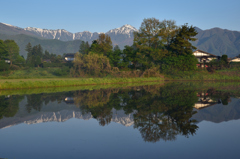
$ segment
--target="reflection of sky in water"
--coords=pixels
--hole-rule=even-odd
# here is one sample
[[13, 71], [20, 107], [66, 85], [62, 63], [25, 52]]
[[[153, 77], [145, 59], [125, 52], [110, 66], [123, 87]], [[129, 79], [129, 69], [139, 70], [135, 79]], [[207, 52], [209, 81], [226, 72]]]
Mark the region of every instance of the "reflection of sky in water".
[[161, 155], [161, 158], [238, 158], [238, 152], [240, 144], [239, 131], [240, 133], [240, 120], [234, 121], [224, 122], [220, 124], [216, 124], [211, 122], [201, 122], [199, 125], [199, 130], [197, 131], [197, 135], [186, 138], [182, 136], [178, 136], [178, 139], [173, 142], [163, 142], [151, 143], [143, 141], [137, 129], [133, 129], [133, 127], [125, 127], [116, 123], [112, 123], [104, 127], [99, 126], [97, 121], [92, 119], [86, 121], [75, 119], [71, 119], [62, 123], [51, 122], [31, 125], [21, 124], [7, 129], [3, 129], [0, 131], [1, 153], [2, 157], [17, 158], [99, 158], [159, 158]]
[[[240, 139], [238, 135], [240, 134], [240, 107], [240, 99], [230, 97], [224, 98], [226, 94], [219, 96], [215, 93], [213, 98], [208, 96], [201, 101], [208, 102], [212, 105], [199, 109], [194, 108], [189, 110], [198, 111], [190, 119], [186, 117], [186, 121], [196, 119], [198, 127], [194, 136], [190, 134], [186, 136], [177, 131], [184, 131], [181, 127], [187, 125], [178, 125], [176, 121], [183, 116], [184, 111], [180, 113], [168, 112], [169, 116], [163, 116], [163, 113], [152, 113], [161, 100], [157, 100], [151, 96], [145, 100], [148, 102], [152, 99], [150, 103], [152, 107], [149, 112], [146, 105], [142, 103], [148, 93], [143, 94], [138, 90], [135, 94], [134, 91], [128, 92], [119, 96], [119, 101], [115, 100], [109, 93], [109, 91], [99, 93], [96, 97], [100, 102], [98, 103], [105, 105], [110, 101], [109, 109], [98, 109], [108, 114], [96, 114], [95, 109], [98, 106], [87, 108], [92, 111], [83, 113], [84, 109], [79, 109], [82, 107], [76, 107], [76, 101], [80, 101], [80, 105], [85, 102], [84, 98], [92, 98], [85, 96], [84, 92], [78, 92], [79, 99], [76, 99], [76, 93], [60, 94], [50, 100], [46, 97], [38, 96], [26, 96], [20, 100], [18, 111], [13, 117], [4, 118], [0, 120], [0, 157], [13, 158], [98, 158], [181, 158], [240, 158], [238, 151], [240, 146]], [[161, 137], [155, 142], [145, 142], [149, 137], [147, 131], [152, 131], [150, 138], [156, 133], [163, 133], [158, 129], [158, 125], [167, 127], [160, 129], [169, 131], [174, 128], [174, 123], [178, 128], [172, 132], [178, 132], [172, 141], [168, 141]], [[138, 109], [143, 104], [141, 109], [132, 112], [127, 114], [124, 113], [131, 102], [129, 99], [125, 98], [126, 94], [130, 97], [142, 101], [131, 105], [138, 104]], [[111, 121], [103, 126], [99, 126], [101, 118], [110, 118]], [[119, 102], [120, 110], [110, 107]], [[227, 101], [227, 105], [219, 104], [218, 99]], [[199, 103], [200, 96], [195, 93], [197, 101]], [[28, 102], [37, 104], [31, 107]], [[168, 120], [168, 117], [173, 117], [173, 120]], [[170, 98], [169, 103], [174, 104], [170, 101], [175, 98]], [[37, 99], [43, 102], [36, 103]], [[149, 125], [152, 129], [147, 129]], [[146, 135], [144, 140], [142, 135]], [[99, 98], [101, 94], [103, 98]], [[95, 115], [95, 120], [92, 115]]]

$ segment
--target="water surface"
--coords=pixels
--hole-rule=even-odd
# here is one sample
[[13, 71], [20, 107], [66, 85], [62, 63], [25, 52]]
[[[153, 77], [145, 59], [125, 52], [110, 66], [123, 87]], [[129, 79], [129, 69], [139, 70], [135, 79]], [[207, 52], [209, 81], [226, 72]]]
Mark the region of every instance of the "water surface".
[[104, 89], [93, 89], [95, 90], [83, 89], [79, 90], [49, 93], [44, 93], [13, 95], [0, 95], [0, 158], [42, 158], [134, 158], [239, 158], [240, 135], [240, 86], [236, 83], [168, 83], [155, 85], [119, 87]]

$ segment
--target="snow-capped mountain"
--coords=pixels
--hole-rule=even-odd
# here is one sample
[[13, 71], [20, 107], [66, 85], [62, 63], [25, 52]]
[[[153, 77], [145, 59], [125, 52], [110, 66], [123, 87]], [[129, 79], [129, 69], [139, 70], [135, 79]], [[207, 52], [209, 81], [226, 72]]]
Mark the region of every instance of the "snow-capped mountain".
[[124, 25], [122, 27], [110, 30], [111, 31], [109, 31], [105, 33], [109, 35], [116, 34], [114, 35], [123, 34], [128, 35], [129, 38], [132, 38], [133, 36], [133, 32], [139, 31], [136, 29], [136, 28], [128, 24]]
[[83, 31], [85, 32], [80, 32], [73, 34], [74, 36], [74, 40], [78, 40], [77, 39], [85, 41], [92, 42], [92, 41], [97, 39], [99, 35], [100, 34], [96, 32], [92, 33], [88, 31]]
[[[27, 54], [25, 50], [25, 47], [30, 41], [32, 45], [36, 45], [41, 44], [44, 50], [47, 50], [52, 53], [59, 55], [63, 55], [64, 53], [77, 52], [80, 44], [80, 40], [87, 41], [91, 44], [92, 41], [97, 39], [100, 33], [95, 32], [93, 33], [86, 31], [74, 33], [69, 32], [63, 29], [54, 30], [35, 28], [28, 27], [24, 29], [22, 28], [0, 22], [0, 39], [4, 40], [9, 39], [15, 40], [19, 46], [20, 50], [20, 54], [27, 58]], [[240, 54], [240, 45], [239, 41], [240, 37], [240, 31], [233, 31], [225, 29], [218, 28], [214, 28], [206, 30], [202, 30], [196, 27], [198, 34], [195, 38], [199, 39], [191, 43], [201, 50], [217, 55], [225, 54], [230, 57], [234, 57]], [[106, 32], [111, 38], [113, 45], [118, 45], [123, 50], [125, 45], [133, 45], [133, 32], [138, 30], [130, 25], [126, 24], [119, 28], [112, 29]], [[45, 42], [46, 39], [58, 39], [59, 41], [52, 40], [48, 40], [48, 42]]]
[[23, 34], [26, 35], [34, 36], [35, 35], [31, 32], [27, 31], [22, 28], [8, 24], [4, 23], [0, 23], [0, 34], [11, 35]]
[[[26, 27], [28, 28], [24, 28], [24, 30], [32, 33], [37, 36], [38, 36], [49, 39], [56, 39], [64, 41], [79, 40], [87, 41], [91, 43], [92, 41], [97, 39], [100, 33], [95, 32], [93, 33], [92, 33], [88, 31], [73, 33], [67, 31], [63, 29], [52, 30], [46, 29], [35, 28], [31, 27]], [[113, 44], [115, 45], [120, 43], [121, 45], [122, 41], [120, 42], [119, 43], [117, 39], [125, 40], [130, 38], [132, 41], [133, 36], [133, 32], [137, 31], [137, 29], [132, 26], [128, 24], [126, 24], [119, 28], [117, 28], [110, 30], [104, 34], [108, 34], [113, 40]]]
[[38, 28], [28, 27], [23, 29], [30, 32], [31, 32], [36, 35], [44, 38], [51, 39], [56, 39], [60, 40], [65, 41], [75, 40], [73, 34], [63, 29], [51, 30]]
[[[42, 38], [41, 39], [41, 40], [48, 39], [56, 39], [65, 42], [76, 40], [88, 41], [91, 44], [92, 41], [98, 39], [100, 33], [94, 32], [84, 31], [82, 32], [72, 33], [64, 29], [55, 29], [57, 30], [46, 29], [36, 28], [32, 27], [22, 28], [11, 25], [10, 24], [0, 23], [0, 34], [5, 34], [4, 35], [2, 39], [6, 39], [5, 35], [20, 35], [18, 36], [30, 35], [29, 40], [27, 40], [25, 44], [19, 42], [18, 45], [22, 45], [20, 47], [20, 51], [21, 55], [25, 55], [26, 54], [24, 50], [26, 43], [31, 42], [34, 46], [35, 44], [31, 38], [32, 37]], [[132, 45], [133, 41], [133, 32], [137, 31], [137, 29], [132, 26], [128, 24], [126, 24], [121, 27], [109, 30], [109, 31], [104, 34], [106, 34], [110, 36], [112, 40], [113, 46], [117, 45], [122, 49], [123, 49], [125, 45]], [[68, 52], [70, 51], [59, 51], [51, 50], [51, 47], [47, 46], [45, 47], [45, 45], [41, 44], [44, 48], [52, 52], [56, 54], [63, 54], [64, 52]], [[18, 42], [18, 37], [14, 37], [16, 41]], [[70, 52], [77, 52], [79, 50], [75, 50], [73, 51], [71, 50]], [[79, 49], [79, 46], [75, 47]]]

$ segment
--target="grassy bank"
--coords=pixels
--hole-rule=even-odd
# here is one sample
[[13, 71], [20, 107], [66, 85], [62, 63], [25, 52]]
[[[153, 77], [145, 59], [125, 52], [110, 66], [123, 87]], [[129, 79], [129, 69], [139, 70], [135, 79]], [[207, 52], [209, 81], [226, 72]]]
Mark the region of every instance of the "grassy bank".
[[95, 85], [70, 86], [66, 87], [57, 87], [41, 88], [21, 89], [12, 89], [0, 90], [0, 95], [19, 95], [34, 94], [47, 93], [66, 92], [80, 90], [90, 90], [111, 89], [116, 89], [120, 88], [122, 89], [131, 88], [135, 87], [135, 88], [143, 86], [151, 88], [154, 88], [151, 86], [157, 87], [161, 86], [165, 87], [169, 87], [170, 90], [173, 86], [175, 89], [186, 90], [184, 91], [190, 90], [207, 91], [205, 90], [212, 89], [222, 91], [231, 92], [236, 94], [240, 94], [239, 92], [240, 88], [239, 82], [225, 82], [205, 81], [185, 81], [187, 82], [181, 81], [172, 81], [166, 82], [162, 81], [159, 81], [155, 82], [141, 82], [131, 83], [115, 84]]
[[159, 81], [167, 80], [180, 81], [236, 81], [240, 81], [240, 69], [238, 68], [224, 69], [216, 71], [213, 73], [208, 72], [207, 70], [201, 69], [194, 71], [171, 71], [164, 73], [164, 78], [158, 77], [142, 78], [144, 77], [138, 78], [115, 78], [111, 77], [107, 78], [72, 78], [67, 76], [55, 76], [55, 72], [61, 68], [29, 68], [24, 70], [17, 70], [10, 72], [5, 76], [3, 71], [0, 75], [0, 90], [13, 89], [37, 88], [56, 87], [63, 87], [90, 85], [102, 85], [106, 84], [129, 83], [135, 83]]
[[161, 82], [143, 82], [131, 83], [115, 84], [97, 85], [89, 85], [77, 86], [59, 87], [40, 88], [22, 89], [14, 89], [0, 90], [0, 95], [19, 95], [34, 94], [47, 93], [66, 92], [80, 90], [94, 90], [107, 89], [111, 88], [112, 89], [121, 88], [121, 89], [125, 88], [129, 88], [143, 86], [162, 85], [164, 85], [164, 81], [159, 81]]
[[0, 72], [0, 79], [21, 79], [44, 78], [59, 78], [59, 76], [57, 76], [56, 72], [57, 72], [62, 68], [23, 68], [25, 69], [17, 70], [13, 70], [2, 72]]
[[214, 81], [218, 80], [223, 81], [240, 81], [240, 69], [236, 68], [238, 69], [234, 68], [236, 69], [226, 69], [215, 71], [214, 73], [208, 72], [209, 71], [202, 69], [204, 70], [190, 71], [182, 71], [184, 72], [177, 71], [173, 72], [175, 71], [165, 73], [164, 76], [169, 80], [198, 80], [205, 81], [209, 80]]
[[111, 84], [130, 83], [134, 83], [138, 82], [139, 83], [146, 82], [163, 81], [163, 78], [157, 77], [151, 77], [149, 78], [54, 78], [46, 79], [48, 78], [42, 79], [1, 79], [0, 82], [0, 88], [1, 90], [8, 89], [14, 89], [33, 88], [39, 88], [56, 87], [69, 86], [98, 85]]

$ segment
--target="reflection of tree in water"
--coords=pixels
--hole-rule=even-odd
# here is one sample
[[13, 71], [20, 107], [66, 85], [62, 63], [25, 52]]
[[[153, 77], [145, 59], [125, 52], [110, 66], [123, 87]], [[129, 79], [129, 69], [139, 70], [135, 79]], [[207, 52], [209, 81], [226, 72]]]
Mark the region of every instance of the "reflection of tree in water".
[[[179, 134], [187, 137], [194, 134], [198, 128], [196, 125], [196, 120], [189, 120], [195, 112], [193, 110], [194, 103], [197, 102], [197, 92], [192, 89], [186, 89], [186, 86], [177, 84], [168, 84], [164, 86], [151, 86], [131, 87], [123, 89], [88, 90], [71, 92], [59, 93], [49, 93], [26, 95], [28, 104], [27, 102], [26, 108], [29, 113], [34, 109], [35, 110], [40, 111], [43, 105], [52, 102], [61, 102], [66, 97], [74, 97], [74, 103], [80, 108], [83, 113], [91, 113], [93, 117], [97, 119], [102, 126], [109, 124], [112, 119], [112, 112], [113, 108], [117, 110], [123, 110], [127, 114], [135, 112], [134, 116], [134, 128], [139, 130], [144, 140], [148, 142], [156, 142], [160, 140], [175, 140]], [[18, 110], [18, 105], [19, 100], [14, 100], [19, 96], [12, 96], [8, 98], [1, 96], [0, 111], [0, 118], [14, 116]], [[211, 98], [221, 99], [222, 103], [229, 102], [230, 95], [229, 93], [217, 91], [212, 89], [207, 91]], [[14, 101], [18, 101], [14, 103]]]
[[139, 87], [128, 89], [117, 90], [115, 89], [87, 91], [80, 91], [76, 93], [74, 98], [76, 106], [79, 106], [82, 112], [90, 112], [99, 122], [99, 124], [103, 126], [110, 123], [112, 116], [112, 112], [111, 112], [113, 108], [118, 110], [123, 109], [127, 115], [133, 112], [138, 112], [134, 114], [134, 128], [138, 128], [140, 132], [145, 141], [151, 142], [155, 142], [161, 140], [175, 140], [178, 133], [187, 137], [194, 134], [198, 128], [195, 124], [196, 121], [190, 119], [195, 112], [193, 112], [193, 106], [197, 99], [195, 91], [186, 91], [181, 88], [172, 88], [172, 86], [159, 87], [153, 86], [147, 86], [145, 87]]
[[105, 125], [110, 123], [112, 118], [112, 111], [113, 105], [111, 105], [112, 101], [111, 103], [110, 98], [113, 99], [113, 98], [109, 96], [112, 96], [115, 92], [119, 92], [118, 91], [117, 89], [107, 89], [103, 90], [97, 90], [87, 91], [89, 90], [82, 91], [78, 91], [75, 93], [74, 100], [75, 105], [80, 108], [83, 114], [85, 113], [89, 113], [90, 112], [94, 118], [96, 118], [101, 126], [105, 126]]
[[7, 97], [3, 96], [0, 96], [0, 119], [2, 119], [4, 117], [12, 117], [18, 112], [19, 108], [19, 102], [25, 97], [21, 96], [11, 96]]
[[31, 95], [27, 95], [27, 101], [26, 108], [29, 113], [30, 113], [32, 109], [34, 109], [38, 111], [40, 111], [43, 104], [42, 98], [42, 94], [33, 94]]
[[178, 133], [176, 125], [165, 118], [164, 119], [164, 115], [160, 113], [153, 113], [151, 114], [142, 115], [138, 114], [134, 115], [134, 128], [140, 129], [139, 130], [144, 140], [145, 141], [152, 142], [156, 142], [162, 139], [166, 141], [169, 140], [174, 140], [177, 138], [175, 137]]
[[33, 109], [39, 111], [41, 111], [41, 109], [44, 103], [46, 106], [48, 103], [58, 101], [56, 102], [61, 103], [63, 99], [67, 96], [73, 96], [73, 93], [71, 92], [59, 92], [57, 93], [48, 93], [36, 94], [26, 95], [27, 99], [26, 109], [28, 112], [29, 114], [32, 110]]
[[[180, 134], [186, 136], [193, 135], [196, 131], [198, 127], [194, 123], [197, 121], [188, 120], [197, 112], [193, 112], [193, 106], [197, 99], [195, 91], [186, 91], [179, 88], [175, 88], [173, 89], [166, 86], [160, 89], [158, 93], [154, 96], [150, 93], [146, 91], [145, 95], [141, 98], [139, 103], [137, 103], [135, 108], [137, 112], [134, 116], [134, 128], [138, 128], [141, 134], [145, 141], [151, 142], [155, 142], [161, 139], [166, 141], [167, 140], [176, 140], [176, 135]], [[146, 98], [149, 97], [149, 99]]]
[[212, 88], [213, 89], [209, 89], [205, 92], [207, 92], [209, 97], [212, 98], [212, 99], [218, 101], [216, 100], [221, 100], [221, 103], [224, 105], [228, 105], [228, 104], [230, 101], [230, 96], [234, 96], [234, 95], [228, 92], [219, 91]]

